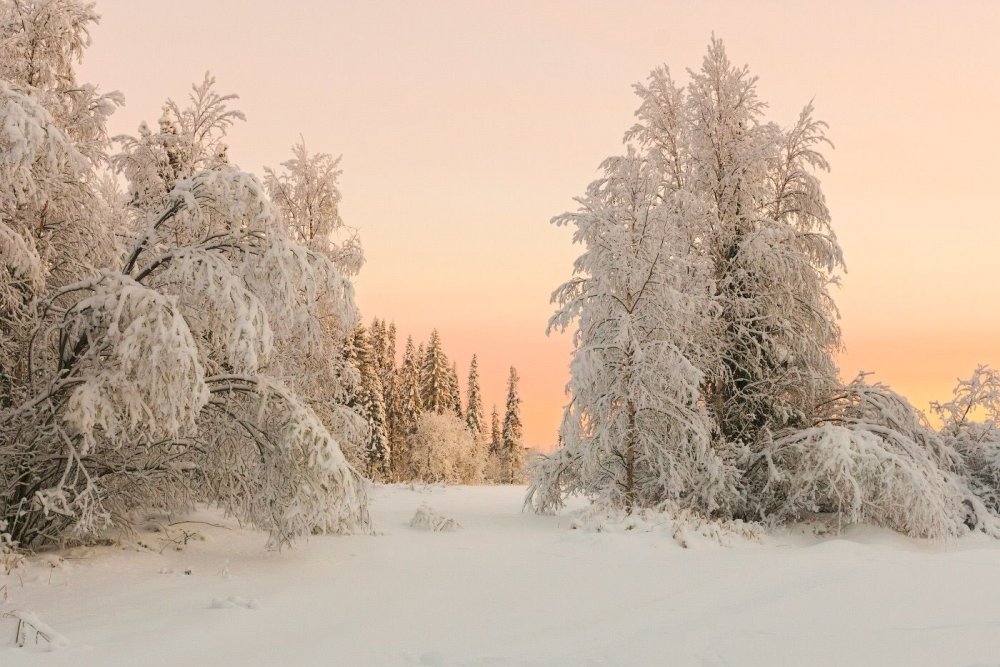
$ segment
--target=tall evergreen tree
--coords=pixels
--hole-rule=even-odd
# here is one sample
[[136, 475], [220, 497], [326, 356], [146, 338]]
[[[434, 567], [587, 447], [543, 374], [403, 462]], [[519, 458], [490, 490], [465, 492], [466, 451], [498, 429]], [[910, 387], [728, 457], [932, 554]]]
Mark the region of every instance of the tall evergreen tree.
[[490, 454], [498, 457], [501, 451], [502, 435], [500, 420], [497, 406], [494, 404], [492, 408], [490, 442]]
[[451, 389], [451, 371], [449, 367], [447, 358], [443, 350], [439, 333], [434, 329], [424, 352], [421, 369], [422, 393], [422, 402], [424, 410], [442, 414], [453, 411], [453, 399]]
[[[395, 402], [397, 378], [396, 359], [396, 328], [394, 323], [387, 324], [383, 319], [380, 323], [380, 339], [377, 345], [373, 342], [379, 362], [379, 372], [381, 377], [385, 406], [392, 406]], [[394, 412], [390, 409], [387, 424], [391, 440], [396, 429], [394, 422]]]
[[353, 334], [351, 348], [360, 377], [357, 392], [352, 401], [352, 406], [368, 425], [368, 433], [362, 449], [363, 461], [370, 478], [386, 478], [390, 470], [390, 446], [385, 404], [380, 375], [377, 368], [377, 357], [370, 342], [368, 333], [363, 326], [358, 326]]
[[401, 365], [398, 370], [396, 380], [396, 390], [392, 420], [394, 425], [394, 441], [393, 472], [398, 479], [406, 479], [408, 475], [409, 453], [405, 444], [407, 439], [416, 429], [419, 417], [423, 409], [420, 378], [417, 353], [411, 336], [408, 336]]
[[382, 383], [383, 391], [383, 400], [387, 406], [391, 406], [391, 392], [387, 387], [387, 382], [391, 383], [389, 377], [395, 369], [393, 361], [385, 356], [386, 340], [388, 334], [385, 321], [374, 317], [369, 329], [369, 341], [371, 348], [374, 368]]
[[514, 483], [523, 463], [522, 424], [520, 414], [520, 407], [521, 401], [518, 389], [519, 377], [515, 369], [512, 365], [509, 376], [506, 409], [503, 423], [502, 440], [502, 449], [505, 475], [507, 483]]
[[450, 369], [448, 381], [449, 397], [449, 403], [453, 412], [458, 419], [463, 420], [464, 416], [462, 410], [459, 381], [458, 380], [457, 363], [453, 362]]
[[372, 321], [368, 329], [369, 333], [368, 337], [373, 353], [374, 364], [378, 370], [381, 370], [382, 360], [382, 353], [384, 344], [383, 340], [384, 334], [384, 322], [376, 317]]
[[484, 434], [485, 427], [481, 394], [479, 383], [478, 362], [477, 356], [474, 354], [471, 361], [467, 385], [467, 394], [465, 420], [467, 427], [475, 438], [481, 438]]
[[383, 342], [383, 347], [381, 355], [383, 361], [382, 368], [384, 378], [394, 373], [396, 366], [396, 355], [397, 333], [395, 322], [390, 322], [387, 326], [383, 320], [383, 329], [384, 333]]

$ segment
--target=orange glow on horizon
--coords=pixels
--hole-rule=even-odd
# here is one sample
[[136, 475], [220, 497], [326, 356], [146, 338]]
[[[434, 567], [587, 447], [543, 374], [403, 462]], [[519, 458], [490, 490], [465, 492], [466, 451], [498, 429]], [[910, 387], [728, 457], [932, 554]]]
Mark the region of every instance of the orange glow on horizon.
[[1000, 107], [1000, 3], [978, 0], [949, 3], [850, 2], [825, 5], [782, 2], [573, 2], [569, 0], [512, 0], [502, 3], [302, 0], [279, 7], [263, 0], [172, 0], [168, 9], [151, 0], [96, 0], [103, 19], [86, 54], [79, 78], [125, 94], [128, 104], [112, 117], [112, 133], [134, 133], [141, 119], [154, 123], [167, 96], [180, 100], [208, 68], [216, 75], [221, 92], [236, 92], [249, 121], [233, 128], [229, 141], [232, 160], [257, 173], [286, 159], [301, 134], [310, 150], [342, 154], [343, 216], [360, 231], [368, 260], [356, 283], [364, 323], [375, 317], [396, 321], [402, 345], [410, 332], [418, 342], [438, 327], [448, 356], [457, 362], [463, 392], [471, 353], [478, 353], [487, 419], [493, 402], [503, 410], [507, 369], [513, 364], [520, 371], [526, 444], [548, 449], [555, 444], [568, 372], [570, 337], [545, 334], [551, 291], [569, 277], [578, 248], [571, 245], [569, 231], [548, 225], [550, 217], [572, 207], [604, 157], [619, 151], [637, 103], [629, 87], [663, 62], [682, 80], [685, 67], [698, 67], [712, 31], [724, 39], [732, 60], [750, 65], [773, 120], [787, 124], [812, 97], [837, 149], [827, 151], [834, 170], [822, 180], [849, 269], [837, 294], [847, 352], [839, 358], [845, 380], [866, 369], [925, 409], [931, 399], [947, 400], [957, 377], [967, 376], [978, 362], [1000, 365], [1000, 282], [996, 277], [1000, 219], [994, 200], [1000, 176], [1000, 135], [993, 130]]

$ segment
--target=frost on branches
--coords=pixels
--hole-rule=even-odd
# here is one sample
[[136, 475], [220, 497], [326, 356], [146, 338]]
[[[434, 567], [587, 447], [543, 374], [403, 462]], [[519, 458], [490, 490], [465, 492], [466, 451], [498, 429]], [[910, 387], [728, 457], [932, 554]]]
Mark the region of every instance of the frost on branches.
[[409, 471], [411, 478], [427, 483], [472, 484], [481, 483], [483, 476], [483, 457], [480, 451], [480, 444], [456, 415], [448, 412], [441, 414], [426, 410], [418, 417], [415, 429], [410, 437], [407, 450], [409, 455]]
[[966, 477], [972, 489], [991, 514], [1000, 514], [1000, 372], [986, 366], [979, 366], [968, 379], [958, 382], [950, 402], [932, 404], [932, 409], [942, 422], [941, 437], [960, 455]]
[[[645, 85], [635, 86], [640, 104], [622, 156], [608, 159], [574, 212], [555, 217], [554, 224], [571, 226], [584, 251], [574, 265], [574, 276], [552, 295], [558, 308], [549, 328], [574, 329], [574, 352], [560, 450], [537, 463], [526, 503], [538, 512], [557, 510], [567, 494], [580, 493], [611, 509], [660, 508], [718, 518], [775, 522], [795, 520], [814, 512], [833, 513], [841, 523], [867, 521], [922, 537], [956, 536], [974, 525], [992, 533], [997, 504], [997, 377], [985, 368], [959, 387], [954, 402], [936, 407], [946, 426], [936, 433], [907, 401], [885, 387], [858, 380], [842, 387], [833, 357], [841, 342], [836, 309], [829, 291], [844, 265], [817, 174], [829, 168], [821, 150], [828, 141], [810, 103], [788, 129], [767, 121], [750, 71], [730, 64], [721, 41], [713, 39], [701, 67], [682, 88], [665, 68], [654, 69]], [[965, 417], [979, 411], [987, 421], [972, 423]]]
[[[269, 530], [275, 546], [314, 532], [349, 532], [368, 528], [364, 482], [345, 459], [340, 446], [364, 432], [357, 415], [347, 407], [348, 368], [323, 378], [329, 350], [340, 349], [357, 320], [348, 266], [339, 266], [323, 249], [303, 244], [287, 211], [273, 205], [260, 181], [230, 164], [222, 141], [230, 124], [243, 115], [227, 106], [234, 97], [217, 95], [210, 77], [194, 89], [188, 108], [168, 101], [157, 134], [142, 126], [139, 138], [120, 138], [122, 152], [110, 160], [104, 122], [119, 100], [73, 81], [72, 65], [88, 42], [87, 29], [96, 19], [90, 5], [72, 0], [0, 3], [3, 31], [0, 41], [0, 255], [6, 267], [0, 286], [0, 518], [7, 540], [25, 547], [97, 532], [110, 525], [129, 526], [136, 511], [186, 509], [196, 502], [217, 503], [244, 521]], [[304, 396], [322, 384], [339, 401], [322, 416]], [[129, 197], [120, 197], [100, 171], [110, 163], [129, 181]], [[124, 229], [127, 233], [124, 248], [113, 241]]]

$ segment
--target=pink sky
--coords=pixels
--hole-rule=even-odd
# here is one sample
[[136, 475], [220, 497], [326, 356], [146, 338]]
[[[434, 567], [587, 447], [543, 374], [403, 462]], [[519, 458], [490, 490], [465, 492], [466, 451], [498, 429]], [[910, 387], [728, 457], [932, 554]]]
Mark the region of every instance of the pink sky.
[[833, 172], [823, 182], [849, 267], [838, 296], [847, 351], [840, 361], [845, 378], [864, 368], [908, 395], [918, 407], [948, 395], [953, 384], [979, 361], [1000, 365], [1000, 288], [996, 267], [1000, 245], [1000, 132], [1000, 2], [729, 3], [725, 2], [340, 2], [236, 0], [102, 0], [97, 5], [104, 17], [82, 67], [82, 78], [125, 93], [128, 104], [113, 118], [113, 131], [134, 133], [140, 120], [156, 121], [165, 97], [179, 98], [209, 68], [224, 92], [236, 92], [249, 121], [231, 131], [232, 159], [251, 172], [283, 161], [301, 133], [310, 149], [343, 155], [343, 215], [361, 231], [368, 261], [357, 282], [358, 300], [366, 321], [375, 315], [396, 320], [401, 332], [423, 340], [435, 326], [464, 378], [471, 353], [479, 353], [486, 401], [502, 406], [506, 368], [513, 363], [521, 374], [526, 443], [551, 447], [558, 427], [570, 348], [567, 336], [545, 337], [549, 293], [568, 276], [576, 253], [567, 231], [549, 226], [548, 218], [571, 207], [603, 158], [618, 151], [636, 104], [630, 86], [662, 62], [677, 71], [698, 66], [712, 30], [725, 40], [732, 60], [752, 66], [774, 120], [787, 124], [810, 97], [831, 128]]

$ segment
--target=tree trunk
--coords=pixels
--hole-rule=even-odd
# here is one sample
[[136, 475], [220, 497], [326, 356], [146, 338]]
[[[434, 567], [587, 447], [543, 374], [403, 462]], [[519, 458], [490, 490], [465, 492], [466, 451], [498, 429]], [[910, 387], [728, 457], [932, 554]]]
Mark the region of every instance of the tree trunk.
[[629, 399], [626, 403], [627, 425], [625, 448], [625, 506], [627, 514], [631, 514], [636, 501], [635, 467], [636, 461], [636, 422], [635, 417], [636, 409], [633, 401]]

